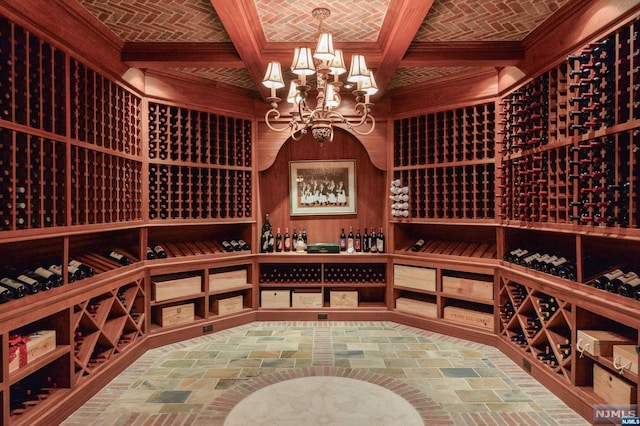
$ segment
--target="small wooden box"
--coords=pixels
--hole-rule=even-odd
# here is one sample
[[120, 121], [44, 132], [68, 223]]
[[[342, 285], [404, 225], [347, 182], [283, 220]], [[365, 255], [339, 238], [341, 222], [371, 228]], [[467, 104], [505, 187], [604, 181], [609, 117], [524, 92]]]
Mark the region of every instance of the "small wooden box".
[[315, 290], [307, 290], [303, 289], [301, 290], [294, 290], [292, 293], [292, 307], [297, 308], [323, 308], [323, 293]]
[[163, 281], [152, 281], [152, 296], [154, 301], [162, 301], [180, 297], [198, 294], [202, 292], [201, 283], [202, 280], [200, 276], [190, 276], [188, 277], [180, 278]]
[[261, 308], [290, 308], [291, 291], [289, 290], [261, 290]]
[[247, 285], [247, 269], [241, 269], [225, 272], [213, 273], [209, 275], [209, 291], [215, 291], [238, 287]]
[[443, 311], [443, 318], [449, 320], [454, 321], [460, 324], [472, 326], [490, 330], [494, 330], [494, 315], [492, 314], [474, 310], [452, 306], [446, 306]]
[[214, 312], [217, 312], [218, 315], [225, 315], [244, 310], [243, 299], [243, 295], [236, 295], [238, 296], [229, 297], [221, 299], [214, 299]]
[[358, 307], [358, 291], [330, 291], [330, 307], [335, 308], [354, 308]]
[[610, 372], [597, 364], [594, 364], [593, 375], [593, 386], [594, 392], [609, 404], [636, 404], [636, 395], [637, 389], [636, 385], [632, 384], [621, 378], [619, 374]]
[[427, 291], [436, 291], [436, 270], [428, 268], [410, 266], [400, 265], [394, 265], [394, 285], [404, 287]]
[[396, 310], [400, 312], [431, 318], [437, 318], [437, 305], [433, 303], [421, 301], [409, 298], [401, 298], [396, 299]]
[[178, 325], [186, 323], [193, 322], [195, 319], [194, 308], [195, 310], [194, 302], [180, 305], [161, 308], [157, 320], [160, 326], [165, 327]]
[[638, 345], [613, 345], [613, 353], [614, 365], [620, 367], [625, 366], [625, 371], [629, 371], [635, 374], [638, 374]]
[[599, 330], [577, 330], [577, 349], [594, 356], [602, 356], [611, 357], [613, 354], [613, 346], [618, 345], [631, 344], [632, 342], [626, 337], [611, 331]]
[[15, 352], [10, 351], [9, 373], [25, 366], [28, 363], [32, 362], [52, 351], [56, 348], [56, 330], [42, 330], [24, 337], [24, 343], [14, 348]]
[[442, 291], [446, 293], [465, 296], [487, 300], [493, 300], [494, 298], [493, 282], [471, 279], [448, 276], [443, 276], [442, 281]]

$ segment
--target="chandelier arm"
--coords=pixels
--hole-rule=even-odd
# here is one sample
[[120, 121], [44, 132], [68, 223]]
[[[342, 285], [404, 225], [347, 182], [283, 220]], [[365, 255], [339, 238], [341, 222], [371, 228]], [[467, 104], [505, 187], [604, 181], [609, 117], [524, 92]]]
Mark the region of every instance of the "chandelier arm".
[[[347, 119], [343, 118], [342, 120], [342, 124], [345, 124], [348, 129], [359, 135], [364, 136], [371, 134], [375, 128], [376, 121], [374, 117], [368, 114], [365, 114], [360, 121], [356, 124], [351, 124]], [[370, 120], [371, 126], [367, 131], [360, 131], [357, 129], [365, 124], [365, 123]]]
[[266, 124], [269, 128], [270, 129], [274, 131], [281, 132], [293, 127], [294, 123], [294, 119], [287, 125], [281, 128], [275, 127], [270, 123], [270, 116], [272, 116], [271, 120], [277, 121], [280, 117], [280, 112], [276, 109], [269, 109], [265, 114], [265, 122]]

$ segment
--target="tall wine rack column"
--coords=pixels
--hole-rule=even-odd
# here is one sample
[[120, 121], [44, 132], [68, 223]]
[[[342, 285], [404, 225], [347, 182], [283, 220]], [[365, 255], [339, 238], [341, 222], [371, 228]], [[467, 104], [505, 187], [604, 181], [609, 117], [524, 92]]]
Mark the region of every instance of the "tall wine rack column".
[[149, 216], [151, 220], [182, 219], [243, 219], [252, 217], [251, 190], [252, 175], [251, 152], [251, 122], [245, 119], [229, 117], [151, 102], [149, 106]]

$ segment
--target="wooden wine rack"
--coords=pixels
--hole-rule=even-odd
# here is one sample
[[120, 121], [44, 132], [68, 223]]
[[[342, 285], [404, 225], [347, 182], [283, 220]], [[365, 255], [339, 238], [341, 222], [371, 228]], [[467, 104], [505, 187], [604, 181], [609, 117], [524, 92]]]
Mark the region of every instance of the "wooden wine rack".
[[410, 217], [416, 219], [444, 218], [449, 219], [492, 219], [495, 214], [493, 191], [495, 178], [494, 157], [495, 108], [493, 102], [479, 105], [395, 120], [394, 128], [393, 160], [395, 169], [393, 176], [409, 188], [409, 209]]

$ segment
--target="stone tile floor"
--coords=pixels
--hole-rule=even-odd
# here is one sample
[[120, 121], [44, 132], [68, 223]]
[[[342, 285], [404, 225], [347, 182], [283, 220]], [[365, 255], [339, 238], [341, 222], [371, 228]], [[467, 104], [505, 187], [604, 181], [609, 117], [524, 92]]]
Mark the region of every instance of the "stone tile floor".
[[321, 375], [351, 377], [377, 384], [395, 392], [424, 411], [425, 403], [435, 412], [427, 424], [486, 425], [522, 425], [589, 424], [499, 351], [492, 347], [390, 322], [256, 322], [148, 351], [62, 423], [67, 426], [108, 425], [223, 425], [225, 417], [238, 402], [255, 391], [271, 384], [298, 377]]

